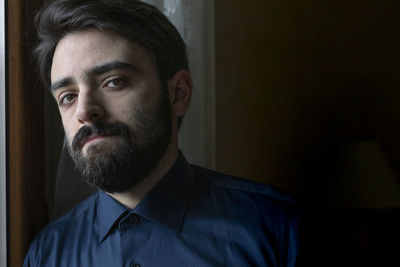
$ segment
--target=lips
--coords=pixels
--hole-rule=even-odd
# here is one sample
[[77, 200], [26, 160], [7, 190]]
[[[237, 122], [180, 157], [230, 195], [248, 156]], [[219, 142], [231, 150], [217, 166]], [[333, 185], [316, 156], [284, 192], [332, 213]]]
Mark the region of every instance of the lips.
[[104, 134], [93, 134], [82, 140], [81, 144], [81, 148], [82, 147], [86, 144], [94, 140], [98, 139], [102, 139], [107, 137], [116, 136], [120, 134], [119, 130], [118, 132], [114, 133]]
[[101, 135], [92, 135], [88, 137], [82, 141], [81, 145], [82, 147], [87, 143], [94, 140], [99, 139], [101, 139], [107, 136]]

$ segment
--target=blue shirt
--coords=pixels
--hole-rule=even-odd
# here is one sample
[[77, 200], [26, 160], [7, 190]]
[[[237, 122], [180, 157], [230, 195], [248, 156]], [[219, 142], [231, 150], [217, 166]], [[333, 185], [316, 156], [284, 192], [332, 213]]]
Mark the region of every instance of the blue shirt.
[[298, 217], [290, 198], [269, 186], [224, 175], [188, 164], [181, 154], [172, 168], [132, 211], [103, 192], [99, 191], [78, 205], [68, 213], [45, 227], [34, 240], [25, 259], [24, 266], [97, 267], [135, 266], [150, 267], [169, 266], [173, 267], [200, 266], [294, 266], [297, 258], [298, 244]]

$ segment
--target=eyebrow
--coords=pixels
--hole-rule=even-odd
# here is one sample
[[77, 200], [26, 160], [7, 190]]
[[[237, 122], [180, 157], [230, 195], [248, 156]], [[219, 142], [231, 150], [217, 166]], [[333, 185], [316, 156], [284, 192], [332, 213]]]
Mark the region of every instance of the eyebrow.
[[[135, 72], [138, 72], [138, 69], [134, 66], [128, 63], [120, 61], [112, 61], [101, 65], [90, 68], [84, 72], [87, 77], [99, 75], [115, 69], [129, 69]], [[52, 83], [50, 90], [52, 93], [60, 88], [68, 86], [74, 83], [76, 81], [71, 77], [67, 77]]]
[[70, 78], [72, 77], [69, 77], [62, 79], [51, 84], [50, 92], [54, 92], [60, 88], [68, 86], [74, 83], [74, 79]]

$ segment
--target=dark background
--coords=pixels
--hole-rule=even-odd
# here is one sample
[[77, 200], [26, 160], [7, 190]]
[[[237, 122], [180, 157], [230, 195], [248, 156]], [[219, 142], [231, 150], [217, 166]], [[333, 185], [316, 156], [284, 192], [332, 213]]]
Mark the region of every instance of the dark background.
[[306, 246], [313, 259], [311, 266], [399, 266], [398, 252], [400, 248], [400, 179], [399, 175], [400, 159], [400, 74], [400, 20], [398, 15], [399, 5], [397, 1], [352, 0], [326, 1], [315, 0], [295, 1], [290, 0], [272, 1], [217, 0], [215, 4], [216, 36], [216, 50], [217, 170], [272, 184], [299, 197], [306, 211]]

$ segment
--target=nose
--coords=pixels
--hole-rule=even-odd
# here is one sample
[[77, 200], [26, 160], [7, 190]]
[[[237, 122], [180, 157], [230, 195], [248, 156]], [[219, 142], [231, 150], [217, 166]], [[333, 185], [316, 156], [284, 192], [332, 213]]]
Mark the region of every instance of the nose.
[[87, 124], [94, 123], [103, 119], [105, 112], [100, 100], [93, 94], [86, 92], [81, 91], [78, 96], [78, 99], [76, 111], [76, 116], [80, 124]]

